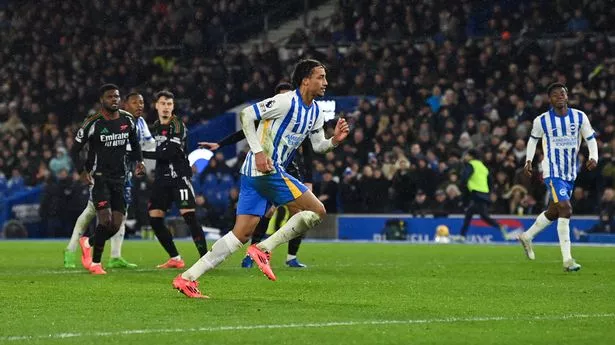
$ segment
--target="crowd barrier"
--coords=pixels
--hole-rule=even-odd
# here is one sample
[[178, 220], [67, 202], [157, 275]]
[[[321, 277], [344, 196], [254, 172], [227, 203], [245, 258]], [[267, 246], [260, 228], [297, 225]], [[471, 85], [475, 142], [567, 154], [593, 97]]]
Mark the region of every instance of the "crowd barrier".
[[[390, 214], [386, 215], [337, 215], [337, 237], [341, 240], [363, 240], [374, 241], [395, 240], [421, 243], [434, 242], [436, 238], [436, 232], [439, 227], [447, 230], [450, 239], [459, 234], [463, 221], [463, 215], [454, 215], [442, 218], [424, 217], [413, 217], [409, 215], [397, 214]], [[517, 235], [526, 230], [533, 224], [536, 216], [519, 216], [502, 215], [494, 217], [499, 224], [503, 225], [509, 235], [509, 239], [505, 239], [500, 231], [490, 226], [475, 216], [472, 220], [466, 238], [466, 242], [473, 243], [501, 243], [515, 241]], [[570, 221], [571, 231], [578, 230], [587, 230], [598, 222], [598, 216], [573, 216]], [[535, 242], [558, 242], [556, 222], [554, 222], [534, 239]], [[609, 235], [591, 235], [583, 242], [613, 242], [615, 236]], [[573, 242], [577, 241], [575, 237], [571, 236]]]

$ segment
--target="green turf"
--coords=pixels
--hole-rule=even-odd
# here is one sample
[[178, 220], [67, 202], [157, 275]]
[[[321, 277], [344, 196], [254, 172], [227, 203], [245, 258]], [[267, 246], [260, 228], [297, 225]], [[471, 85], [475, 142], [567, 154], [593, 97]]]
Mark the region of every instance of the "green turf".
[[[155, 241], [126, 241], [124, 248], [125, 258], [140, 265], [138, 271], [115, 269], [105, 276], [92, 276], [80, 269], [66, 270], [62, 268], [64, 242], [0, 242], [0, 344], [11, 344], [355, 344], [611, 344], [615, 336], [615, 247], [575, 247], [572, 252], [584, 268], [578, 273], [564, 273], [561, 268], [559, 247], [536, 247], [537, 261], [526, 261], [519, 246], [421, 245], [304, 243], [299, 256], [310, 268], [302, 270], [283, 267], [286, 248], [280, 248], [273, 259], [278, 282], [270, 282], [255, 268], [248, 270], [238, 268], [243, 251], [200, 279], [202, 291], [212, 297], [208, 300], [188, 299], [171, 288], [171, 281], [180, 271], [156, 271], [151, 268], [165, 260], [164, 252]], [[196, 259], [196, 250], [191, 242], [177, 242], [189, 266]]]

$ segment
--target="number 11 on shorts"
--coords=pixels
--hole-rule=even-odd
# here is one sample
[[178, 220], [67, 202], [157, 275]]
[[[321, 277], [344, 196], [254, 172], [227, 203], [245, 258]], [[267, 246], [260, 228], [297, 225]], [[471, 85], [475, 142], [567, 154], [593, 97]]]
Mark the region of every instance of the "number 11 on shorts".
[[189, 197], [189, 193], [188, 189], [180, 189], [180, 200], [183, 201], [188, 201]]

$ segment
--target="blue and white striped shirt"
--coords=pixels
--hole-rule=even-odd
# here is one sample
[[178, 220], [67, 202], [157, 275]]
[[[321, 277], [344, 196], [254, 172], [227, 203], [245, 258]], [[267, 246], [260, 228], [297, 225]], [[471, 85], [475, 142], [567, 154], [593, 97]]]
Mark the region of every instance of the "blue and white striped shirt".
[[544, 178], [548, 177], [557, 178], [567, 181], [573, 181], [577, 178], [578, 164], [578, 153], [582, 138], [587, 141], [593, 139], [595, 134], [593, 129], [586, 114], [577, 109], [569, 108], [566, 116], [558, 116], [552, 107], [548, 112], [543, 113], [534, 119], [531, 135], [534, 139], [542, 139], [542, 145], [544, 154], [544, 158], [541, 163]]
[[[254, 104], [252, 107], [256, 115], [256, 119], [260, 121], [257, 130], [257, 135], [262, 146], [264, 153], [273, 160], [275, 172], [286, 167], [293, 158], [297, 149], [307, 136], [321, 129], [324, 125], [324, 118], [316, 101], [312, 102], [311, 106], [305, 105], [297, 89], [293, 91], [284, 93]], [[258, 176], [267, 175], [257, 171], [254, 153], [250, 151], [246, 157], [241, 170], [242, 174], [248, 176]]]
[[[141, 116], [136, 119], [136, 126], [137, 134], [142, 151], [155, 151], [156, 145], [155, 139], [153, 138], [146, 122]], [[130, 144], [127, 145], [127, 150], [131, 152]]]

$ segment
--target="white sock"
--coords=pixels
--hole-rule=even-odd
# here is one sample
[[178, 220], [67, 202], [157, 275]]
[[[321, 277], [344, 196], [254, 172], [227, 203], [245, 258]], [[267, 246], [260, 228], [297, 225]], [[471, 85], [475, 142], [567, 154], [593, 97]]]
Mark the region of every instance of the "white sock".
[[110, 242], [111, 249], [110, 253], [110, 257], [113, 258], [120, 258], [121, 256], [121, 251], [125, 234], [126, 215], [125, 215], [123, 220], [118, 231], [115, 235], [111, 237]]
[[214, 268], [222, 262], [229, 256], [241, 248], [243, 244], [231, 231], [218, 240], [213, 244], [212, 249], [199, 259], [192, 267], [182, 274], [183, 279], [194, 281], [206, 272]]
[[66, 250], [71, 252], [75, 252], [77, 248], [80, 237], [84, 234], [86, 229], [90, 223], [96, 215], [96, 211], [94, 206], [92, 202], [88, 200], [88, 203], [86, 207], [83, 211], [78, 218], [76, 222], [69, 242], [67, 246]]
[[91, 266], [99, 266], [102, 264], [99, 262], [97, 263], [93, 262], [92, 261]]
[[294, 255], [287, 254], [287, 260], [286, 260], [287, 262], [291, 260], [296, 259], [296, 257], [298, 256]]
[[528, 239], [532, 239], [543, 230], [552, 223], [545, 215], [545, 212], [542, 212], [537, 218], [530, 228], [526, 231], [525, 230], [525, 234], [530, 238]]
[[178, 255], [176, 256], [171, 258], [172, 260], [176, 260], [178, 261], [182, 259], [181, 256], [182, 255]]
[[571, 251], [570, 231], [569, 222], [570, 220], [567, 218], [558, 218], [557, 226], [557, 230], [559, 239], [563, 262], [565, 263], [567, 261], [572, 260]]
[[310, 229], [320, 223], [321, 219], [317, 214], [311, 211], [301, 211], [292, 216], [286, 223], [286, 224], [265, 240], [257, 244], [258, 248], [266, 252], [270, 252], [278, 246], [289, 241], [294, 238], [302, 235]]

